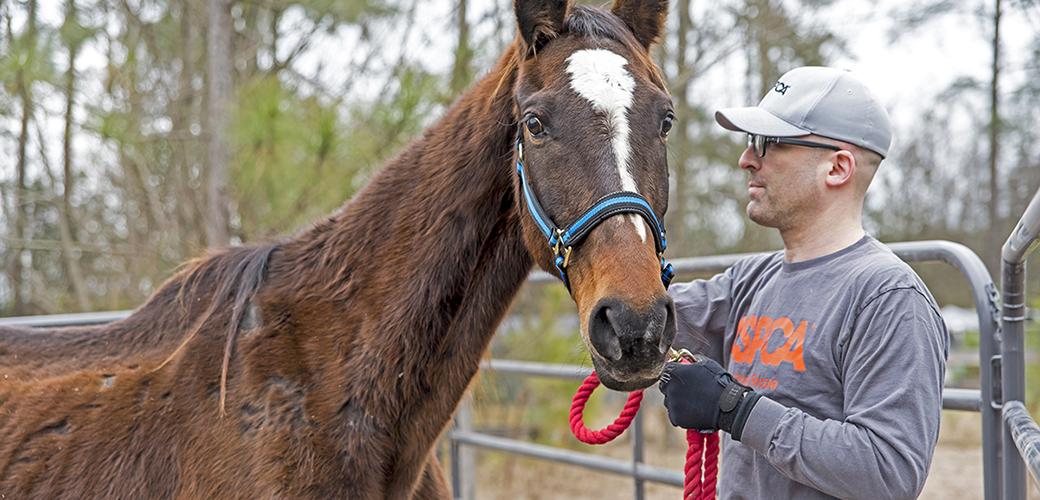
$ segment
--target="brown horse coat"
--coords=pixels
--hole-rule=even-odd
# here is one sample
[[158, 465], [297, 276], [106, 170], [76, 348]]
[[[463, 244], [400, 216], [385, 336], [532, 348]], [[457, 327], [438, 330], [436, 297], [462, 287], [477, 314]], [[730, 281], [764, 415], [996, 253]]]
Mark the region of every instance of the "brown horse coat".
[[[515, 96], [521, 78], [535, 78], [540, 56], [556, 39], [579, 38], [584, 45], [636, 47], [641, 62], [664, 22], [665, 1], [619, 0], [613, 9], [629, 28], [610, 13], [582, 7], [569, 9], [562, 1], [516, 0], [520, 36], [491, 71], [453, 105], [446, 115], [394, 159], [344, 208], [288, 240], [265, 245], [222, 249], [192, 262], [126, 320], [99, 327], [39, 330], [0, 328], [0, 498], [34, 499], [385, 498], [451, 498], [443, 474], [431, 451], [476, 372], [498, 323], [535, 262], [545, 268], [552, 255], [536, 245], [518, 197], [514, 169], [519, 106]], [[627, 292], [640, 311], [664, 300], [652, 247], [616, 243], [627, 252], [614, 260], [633, 260], [622, 280], [649, 284]], [[590, 239], [588, 258], [575, 264], [574, 296], [595, 299], [610, 287], [591, 277], [597, 271], [591, 259], [609, 254]], [[659, 177], [652, 200], [662, 208], [668, 195], [665, 169], [662, 202]], [[660, 373], [655, 354], [640, 373]], [[597, 195], [577, 190], [580, 203]]]

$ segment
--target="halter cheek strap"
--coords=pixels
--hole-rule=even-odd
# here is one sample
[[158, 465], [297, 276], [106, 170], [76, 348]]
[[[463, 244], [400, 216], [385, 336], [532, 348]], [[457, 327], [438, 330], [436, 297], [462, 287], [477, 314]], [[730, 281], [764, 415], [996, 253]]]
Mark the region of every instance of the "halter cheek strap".
[[583, 212], [574, 222], [563, 228], [559, 228], [546, 213], [529, 184], [525, 172], [522, 139], [518, 136], [516, 143], [518, 151], [517, 171], [526, 207], [555, 254], [554, 263], [565, 286], [570, 290], [569, 283], [566, 272], [571, 252], [596, 226], [612, 216], [623, 213], [634, 213], [640, 215], [647, 223], [651, 229], [657, 254], [661, 261], [661, 271], [662, 281], [666, 290], [675, 275], [672, 266], [664, 261], [663, 254], [666, 248], [665, 233], [654, 212], [644, 197], [637, 193], [629, 191], [617, 191], [604, 196]]

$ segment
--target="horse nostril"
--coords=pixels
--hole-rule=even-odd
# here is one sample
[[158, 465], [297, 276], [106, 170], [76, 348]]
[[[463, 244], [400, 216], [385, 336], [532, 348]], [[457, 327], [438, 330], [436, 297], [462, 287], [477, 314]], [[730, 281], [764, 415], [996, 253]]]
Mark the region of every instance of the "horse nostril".
[[677, 329], [675, 309], [674, 303], [669, 296], [662, 296], [656, 301], [654, 309], [655, 317], [660, 318], [662, 328], [659, 339], [659, 353], [666, 353], [672, 345], [677, 335]]
[[621, 345], [614, 322], [615, 314], [610, 300], [601, 300], [595, 307], [591, 315], [589, 325], [589, 338], [590, 342], [600, 356], [613, 360], [619, 360], [621, 356]]
[[601, 300], [594, 309], [591, 315], [589, 325], [589, 341], [599, 355], [607, 359], [617, 361], [625, 357], [635, 360], [654, 358], [668, 350], [674, 340], [676, 332], [674, 305], [670, 298], [666, 295], [657, 298], [650, 307], [641, 312], [635, 311], [627, 304], [619, 300], [610, 298]]

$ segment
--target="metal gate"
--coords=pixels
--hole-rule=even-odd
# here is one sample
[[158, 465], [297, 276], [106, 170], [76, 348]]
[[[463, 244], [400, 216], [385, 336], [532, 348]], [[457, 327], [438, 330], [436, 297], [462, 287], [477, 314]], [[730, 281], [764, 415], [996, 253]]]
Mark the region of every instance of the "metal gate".
[[[1025, 395], [1024, 331], [1025, 311], [1025, 258], [1040, 240], [1040, 195], [1038, 191], [1003, 249], [1003, 303], [983, 263], [975, 253], [963, 245], [947, 241], [920, 241], [887, 244], [893, 252], [908, 263], [941, 262], [955, 267], [967, 280], [979, 319], [979, 348], [980, 390], [944, 389], [943, 409], [982, 413], [984, 499], [1025, 500], [1028, 486], [1025, 472], [1027, 467], [1036, 485], [1040, 485], [1040, 428], [1023, 404]], [[643, 484], [647, 481], [683, 487], [682, 471], [655, 467], [643, 463], [643, 440], [641, 411], [630, 428], [634, 459], [627, 461], [474, 432], [467, 402], [463, 402], [457, 414], [454, 428], [447, 433], [451, 448], [452, 487], [457, 499], [470, 500], [474, 499], [476, 478], [472, 449], [477, 448], [507, 452], [632, 477], [634, 481], [634, 498], [643, 500]], [[492, 359], [484, 368], [492, 367], [496, 374], [561, 378], [582, 381], [592, 368]], [[672, 261], [677, 275], [704, 275], [722, 272], [747, 254], [676, 259]], [[539, 271], [532, 274], [531, 282], [557, 282], [550, 274]]]

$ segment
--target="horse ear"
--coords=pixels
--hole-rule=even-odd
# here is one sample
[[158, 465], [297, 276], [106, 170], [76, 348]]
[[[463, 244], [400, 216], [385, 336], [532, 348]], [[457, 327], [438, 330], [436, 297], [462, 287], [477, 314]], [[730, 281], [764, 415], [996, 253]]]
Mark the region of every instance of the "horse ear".
[[647, 49], [660, 38], [664, 30], [668, 11], [668, 0], [616, 0], [612, 8], [612, 12], [627, 25], [641, 44]]
[[568, 0], [513, 0], [514, 8], [517, 19], [517, 25], [520, 37], [523, 44], [522, 53], [530, 54], [561, 33], [563, 29], [568, 7]]

